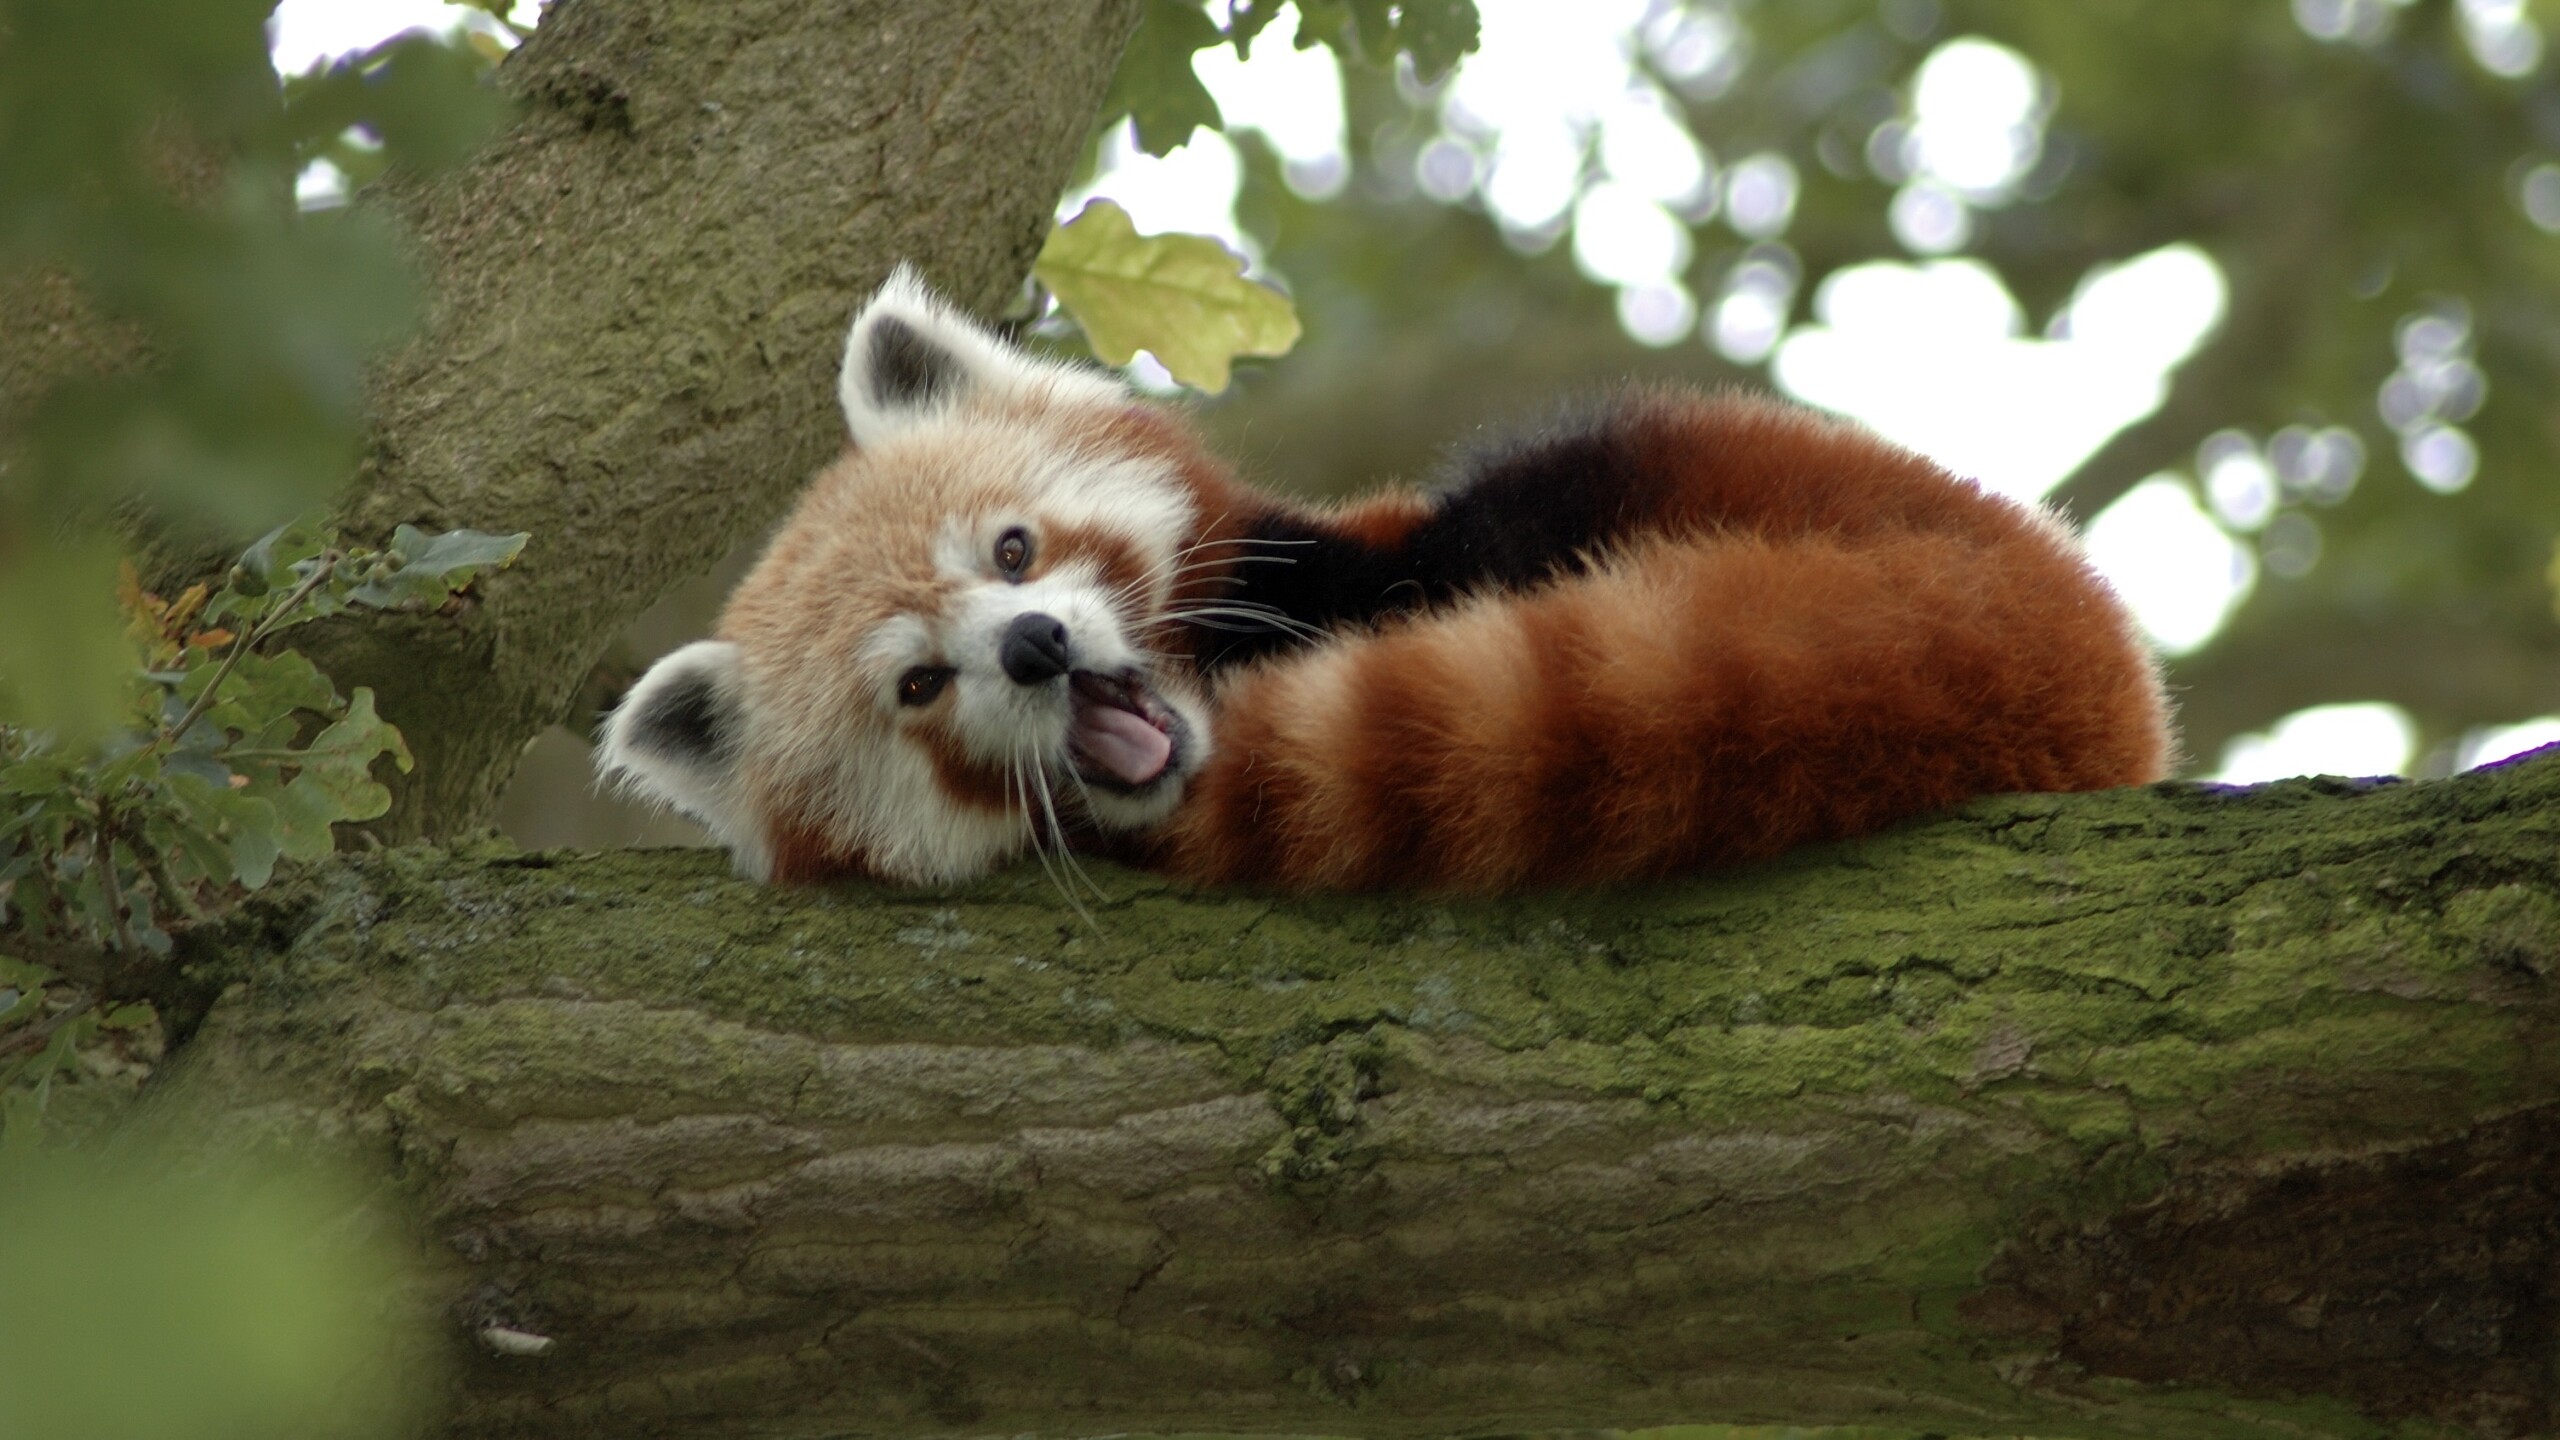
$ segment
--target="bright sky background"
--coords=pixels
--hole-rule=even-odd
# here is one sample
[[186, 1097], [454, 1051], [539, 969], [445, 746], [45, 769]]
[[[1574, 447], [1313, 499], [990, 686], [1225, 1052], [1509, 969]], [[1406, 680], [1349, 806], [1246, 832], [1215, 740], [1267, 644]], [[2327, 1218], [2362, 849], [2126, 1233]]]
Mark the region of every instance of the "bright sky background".
[[[1998, 491], [2028, 500], [2045, 494], [2117, 430], [2158, 407], [2170, 373], [2219, 324], [2226, 294], [2222, 274], [2204, 252], [2178, 244], [2091, 270], [2064, 311], [2036, 328], [1990, 267], [1961, 256], [1977, 212], [2009, 203], [2038, 160], [2054, 89], [2021, 55], [1983, 39], [1941, 43], [1918, 70], [1905, 115], [1880, 127], [1868, 144], [1869, 167], [1896, 189], [1887, 215], [1910, 260], [1873, 262], [1827, 276], [1812, 295], [1811, 320], [1787, 325], [1801, 269], [1784, 240], [1798, 184], [1791, 162], [1775, 154], [1718, 156], [1688, 130], [1665, 83], [1700, 99], [1721, 92], [1747, 57], [1746, 39], [1722, 11], [1638, 0], [1481, 0], [1484, 43], [1439, 93], [1440, 132], [1415, 158], [1413, 184], [1436, 201], [1479, 205], [1524, 252], [1564, 245], [1586, 277], [1616, 289], [1622, 326], [1645, 345], [1707, 344], [1740, 364], [1766, 363], [1773, 385], [1808, 402], [1850, 415]], [[2089, 524], [2088, 551], [2166, 654], [2185, 653], [2207, 642], [2267, 567], [2309, 563], [2268, 520], [2280, 471], [2290, 483], [2352, 487], [2366, 463], [2352, 432], [2296, 430], [2265, 439], [2227, 431], [2208, 440], [2190, 470], [2151, 477]], [[1195, 65], [1233, 128], [1262, 131], [1300, 193], [1327, 198], [1348, 182], [1341, 81], [1330, 51], [1293, 49], [1294, 15], [1281, 16], [1245, 63], [1224, 51], [1203, 52]], [[2470, 483], [2477, 452], [2461, 428], [2485, 384], [2468, 360], [2469, 316], [2428, 312], [2403, 323], [2400, 371], [2378, 401], [2415, 483], [2450, 492]], [[1206, 131], [1162, 160], [1116, 142], [1097, 181], [1061, 202], [1064, 217], [1098, 194], [1120, 202], [1142, 231], [1211, 233], [1260, 265], [1234, 218], [1239, 158], [1225, 137]], [[2414, 765], [2414, 726], [2395, 706], [2317, 706], [2230, 745], [2216, 777], [2240, 783], [2300, 773], [2388, 774]], [[412, 26], [498, 28], [439, 0], [282, 0], [273, 23], [278, 69], [290, 72]], [[2317, 39], [2359, 44], [2383, 0], [2295, 0], [2296, 19]], [[1720, 224], [1751, 244], [1710, 295], [1687, 288], [1694, 227]], [[2466, 736], [2456, 763], [2468, 767], [2560, 738], [2560, 716]], [[2495, 4], [2465, 0], [2466, 35], [2493, 70], [2521, 43]]]

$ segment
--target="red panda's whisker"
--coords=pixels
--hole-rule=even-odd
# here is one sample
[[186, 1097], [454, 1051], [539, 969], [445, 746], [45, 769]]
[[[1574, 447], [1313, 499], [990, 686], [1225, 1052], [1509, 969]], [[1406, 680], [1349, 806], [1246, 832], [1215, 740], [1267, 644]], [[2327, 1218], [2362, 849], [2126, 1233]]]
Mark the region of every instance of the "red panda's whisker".
[[[1196, 621], [1212, 628], [1245, 630], [1274, 629], [1308, 639], [1325, 639], [1330, 632], [1278, 610], [1245, 602], [1232, 602], [1227, 604], [1197, 606], [1165, 611], [1158, 622]], [[1251, 623], [1231, 627], [1215, 624], [1218, 619]]]
[[[1151, 567], [1137, 577], [1114, 588], [1110, 593], [1116, 596], [1128, 596], [1161, 583], [1170, 583], [1192, 574], [1225, 569], [1234, 565], [1249, 563], [1265, 563], [1296, 564], [1296, 557], [1247, 555], [1171, 564], [1170, 569], [1163, 565]], [[1234, 583], [1243, 583], [1233, 577], [1223, 577]]]
[[[1099, 928], [1042, 844], [1037, 819], [1030, 806], [1033, 783], [1037, 779], [1043, 808], [1047, 807], [1047, 784], [1035, 759], [1027, 756], [1023, 745], [1017, 740], [1011, 751], [1008, 768], [1014, 780], [1022, 786], [1027, 830], [1031, 850], [1049, 882], [1085, 922], [1099, 934]], [[1052, 810], [1051, 821], [1054, 830], [1055, 818]], [[1065, 856], [1061, 838], [1060, 855]]]
[[[1107, 902], [1109, 897], [1103, 893], [1075, 859], [1066, 841], [1054, 803], [1045, 767], [1038, 764], [1036, 755], [1032, 762], [1031, 773], [1038, 786], [1038, 793], [1061, 868], [1066, 875], [1078, 880], [1099, 899]], [[1100, 928], [1066, 880], [1058, 878], [1059, 888], [1086, 924], [1100, 934]]]
[[[1077, 858], [1063, 831], [1063, 826], [1056, 809], [1053, 788], [1048, 784], [1045, 769], [1042, 776], [1042, 793], [1052, 833], [1062, 862], [1066, 869], [1090, 891], [1097, 900], [1108, 903], [1110, 898], [1093, 880]], [[1070, 768], [1066, 772], [1083, 792], [1089, 814], [1091, 807], [1090, 792], [1084, 790], [1082, 779]]]

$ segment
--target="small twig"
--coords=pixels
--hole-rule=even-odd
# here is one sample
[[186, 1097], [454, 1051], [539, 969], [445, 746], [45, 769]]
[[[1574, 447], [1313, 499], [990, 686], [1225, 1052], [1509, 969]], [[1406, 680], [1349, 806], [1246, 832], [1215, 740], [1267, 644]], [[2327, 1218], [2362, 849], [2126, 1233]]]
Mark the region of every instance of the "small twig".
[[171, 906], [188, 915], [195, 916], [201, 913], [189, 893], [178, 886], [168, 868], [166, 857], [158, 847], [152, 845], [140, 834], [128, 834], [125, 842], [150, 880], [156, 893]]
[[166, 745], [181, 737], [213, 704], [222, 685], [232, 670], [247, 653], [279, 627], [280, 622], [331, 576], [343, 556], [333, 549], [323, 554], [312, 573], [253, 629], [242, 634], [191, 707], [177, 722], [164, 728], [156, 743]]
[[0, 1039], [0, 1056], [7, 1056], [16, 1051], [38, 1051], [64, 1026], [95, 1007], [99, 997], [97, 990], [82, 991], [81, 997], [62, 1012], [29, 1028], [25, 1033]]
[[114, 813], [102, 796], [97, 805], [96, 850], [91, 862], [101, 867], [103, 884], [118, 952], [129, 957], [138, 949], [127, 916], [123, 892], [113, 851], [117, 830]]

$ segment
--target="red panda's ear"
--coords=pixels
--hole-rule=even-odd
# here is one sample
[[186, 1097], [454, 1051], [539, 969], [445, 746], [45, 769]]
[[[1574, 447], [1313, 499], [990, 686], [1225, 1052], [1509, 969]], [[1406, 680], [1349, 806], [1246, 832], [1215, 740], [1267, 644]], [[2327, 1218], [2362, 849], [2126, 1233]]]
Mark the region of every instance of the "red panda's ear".
[[743, 846], [760, 849], [736, 783], [744, 741], [739, 647], [726, 641], [700, 641], [680, 648], [652, 665], [603, 724], [596, 758], [600, 780], [694, 817], [746, 861]]
[[939, 418], [973, 396], [1034, 394], [1063, 401], [1123, 403], [1127, 391], [1115, 381], [1086, 368], [1035, 358], [999, 339], [934, 294], [911, 265], [901, 264], [857, 315], [848, 336], [839, 381], [839, 393], [852, 443], [862, 448]]

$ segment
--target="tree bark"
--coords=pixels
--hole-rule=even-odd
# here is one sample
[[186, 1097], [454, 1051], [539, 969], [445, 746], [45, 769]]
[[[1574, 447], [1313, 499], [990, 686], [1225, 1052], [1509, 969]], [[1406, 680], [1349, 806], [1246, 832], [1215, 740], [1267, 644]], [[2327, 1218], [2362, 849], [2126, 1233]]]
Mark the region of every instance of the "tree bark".
[[701, 851], [583, 855], [404, 849], [344, 860], [198, 943], [197, 974], [226, 989], [186, 1046], [173, 1085], [231, 1115], [337, 1133], [394, 1167], [419, 1219], [435, 1301], [460, 1338], [502, 1329], [552, 1340], [539, 1357], [472, 1351], [451, 1414], [455, 1434], [760, 1436], [1231, 1431], [1395, 1437], [1715, 1420], [1876, 1425], [1960, 1435], [2366, 1437], [2411, 1420], [2493, 1437], [2551, 1430], [2560, 1324], [2560, 758], [2425, 784], [2297, 782], [1997, 799], [1872, 840], [1648, 892], [1471, 903], [1190, 893], [1109, 870], [1088, 928], [1031, 866], [952, 893], [750, 887]]
[[520, 565], [481, 584], [477, 604], [457, 614], [330, 629], [306, 648], [340, 686], [370, 685], [417, 755], [385, 830], [396, 836], [450, 833], [484, 822], [525, 743], [562, 717], [588, 668], [623, 623], [779, 515], [808, 474], [843, 443], [831, 382], [843, 330], [858, 299], [906, 258], [965, 306], [999, 310], [1029, 268], [1139, 9], [1133, 0], [1007, 6], [984, 0], [732, 0], [558, 0], [535, 35], [497, 72], [522, 118], [464, 172], [389, 197], [410, 219], [437, 304], [427, 333], [375, 376], [376, 430], [363, 474], [341, 517], [355, 534], [385, 537], [398, 522], [532, 532]]

